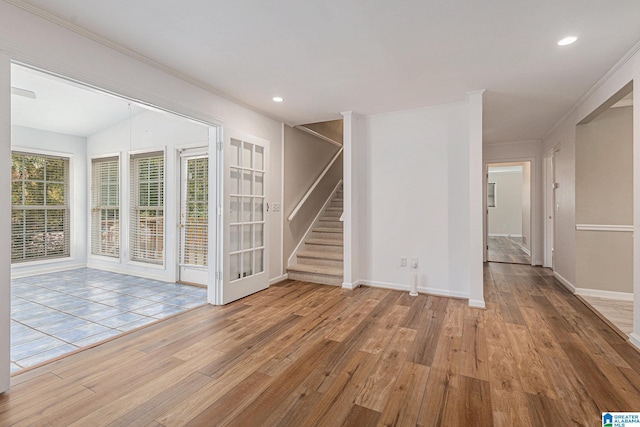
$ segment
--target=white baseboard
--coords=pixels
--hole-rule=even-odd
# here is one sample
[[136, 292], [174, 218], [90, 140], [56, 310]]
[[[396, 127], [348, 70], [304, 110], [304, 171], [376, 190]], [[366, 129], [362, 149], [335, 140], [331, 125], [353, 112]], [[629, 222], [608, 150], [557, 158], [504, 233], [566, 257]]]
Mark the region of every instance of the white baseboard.
[[[444, 289], [440, 289], [436, 288], [418, 286], [417, 290], [420, 293], [428, 294], [446, 297], [451, 297], [455, 298], [468, 299], [469, 295], [465, 293], [452, 291]], [[373, 287], [410, 292], [410, 285], [400, 284], [388, 282], [384, 282], [368, 280], [364, 280], [361, 284]]]
[[576, 286], [572, 284], [566, 279], [561, 275], [555, 271], [554, 270], [553, 275], [563, 286], [575, 294], [576, 290]]
[[632, 332], [629, 336], [629, 342], [637, 348], [640, 349], [640, 335], [634, 332]]
[[269, 280], [269, 285], [272, 285], [288, 279], [288, 273], [277, 277], [273, 278]]
[[485, 301], [483, 300], [475, 300], [469, 299], [469, 305], [470, 307], [486, 309]]
[[156, 280], [168, 283], [172, 283], [176, 281], [168, 278], [164, 275], [151, 273], [144, 271], [132, 270], [118, 267], [114, 266], [110, 266], [103, 264], [90, 264], [86, 267], [93, 269], [115, 273], [127, 275], [149, 279]]
[[363, 281], [357, 281], [352, 283], [344, 282], [343, 281], [342, 288], [346, 289], [353, 290], [364, 284]]
[[505, 234], [493, 233], [489, 233], [488, 236], [491, 237], [510, 237], [521, 238], [524, 237], [520, 234]]
[[21, 278], [33, 276], [42, 274], [46, 274], [59, 272], [78, 269], [87, 267], [87, 264], [63, 264], [65, 265], [54, 266], [40, 267], [34, 266], [31, 268], [20, 268], [24, 271], [14, 271], [12, 268], [11, 277], [14, 278]]
[[618, 300], [629, 301], [634, 301], [634, 294], [632, 293], [621, 292], [598, 290], [594, 289], [580, 288], [576, 288], [575, 293], [582, 296], [590, 296], [602, 298], [606, 298]]

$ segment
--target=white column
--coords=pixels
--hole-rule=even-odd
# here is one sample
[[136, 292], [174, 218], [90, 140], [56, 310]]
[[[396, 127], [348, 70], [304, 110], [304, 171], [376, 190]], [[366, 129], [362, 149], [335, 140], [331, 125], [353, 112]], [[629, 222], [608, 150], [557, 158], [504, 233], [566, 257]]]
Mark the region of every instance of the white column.
[[0, 51], [0, 170], [3, 174], [0, 180], [0, 242], [3, 242], [0, 246], [0, 393], [8, 390], [10, 385], [10, 318], [11, 312], [10, 295], [11, 267], [10, 244], [10, 229], [11, 207], [10, 191], [11, 149], [11, 66], [10, 57], [4, 53]]
[[358, 148], [360, 144], [359, 125], [359, 118], [355, 112], [343, 112], [343, 119], [343, 174], [344, 208], [343, 212], [344, 226], [343, 234], [344, 248], [344, 271], [343, 288], [354, 289], [360, 284], [360, 238], [357, 220], [360, 216], [361, 208], [358, 195], [358, 186], [361, 179], [358, 175], [358, 163], [365, 159], [359, 159]]
[[633, 103], [633, 151], [634, 207], [633, 268], [633, 292], [634, 296], [633, 315], [633, 330], [630, 336], [630, 342], [640, 349], [640, 84], [640, 56], [636, 55], [637, 58], [633, 74], [634, 80]]
[[485, 308], [483, 276], [483, 226], [482, 222], [483, 216], [483, 164], [482, 155], [483, 133], [483, 94], [486, 90], [479, 90], [467, 93], [469, 105], [469, 209], [470, 233], [469, 286], [469, 306]]

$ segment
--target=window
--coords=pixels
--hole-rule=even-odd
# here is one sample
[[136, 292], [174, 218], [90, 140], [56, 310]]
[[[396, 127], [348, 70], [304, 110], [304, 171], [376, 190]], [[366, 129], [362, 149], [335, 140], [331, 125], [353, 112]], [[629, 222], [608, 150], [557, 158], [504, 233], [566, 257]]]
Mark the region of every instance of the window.
[[487, 184], [487, 206], [490, 207], [496, 207], [496, 183], [491, 182]]
[[11, 255], [13, 263], [56, 258], [70, 257], [69, 162], [68, 158], [26, 153], [13, 152], [11, 176], [12, 186]]
[[119, 257], [120, 227], [120, 220], [119, 161], [118, 157], [92, 159], [92, 176], [91, 244], [91, 254], [115, 257]]
[[130, 260], [149, 263], [162, 264], [164, 260], [164, 152], [157, 152], [131, 156], [131, 197], [130, 242], [131, 247]]

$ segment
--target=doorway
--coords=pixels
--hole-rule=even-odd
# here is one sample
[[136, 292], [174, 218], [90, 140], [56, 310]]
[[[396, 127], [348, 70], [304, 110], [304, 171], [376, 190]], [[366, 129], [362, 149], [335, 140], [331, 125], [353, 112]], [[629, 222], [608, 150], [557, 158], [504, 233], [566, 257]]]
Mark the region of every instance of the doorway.
[[207, 283], [208, 269], [208, 253], [209, 241], [208, 227], [209, 217], [208, 213], [209, 195], [209, 157], [206, 149], [183, 150], [180, 154], [180, 173], [181, 201], [179, 231], [180, 246], [179, 267], [179, 282], [188, 284], [192, 284], [204, 287]]
[[[209, 168], [210, 156], [217, 161], [215, 148], [217, 127], [132, 101], [88, 86], [21, 65], [13, 64], [11, 70], [12, 99], [11, 170], [6, 172], [11, 178], [11, 371], [15, 372], [203, 304], [207, 304], [207, 289], [175, 283], [178, 276], [185, 282], [215, 286], [213, 280], [207, 280], [207, 265], [215, 264], [217, 245], [209, 242], [208, 212], [209, 188], [215, 186], [216, 162]], [[213, 228], [210, 241], [217, 242], [219, 233]], [[186, 213], [181, 223], [180, 212]]]
[[555, 148], [544, 158], [544, 236], [544, 246], [543, 267], [554, 269], [554, 244], [555, 210], [555, 192], [556, 188], [555, 173], [555, 156], [559, 148]]
[[487, 259], [491, 262], [497, 262], [521, 264], [531, 264], [531, 161], [497, 163], [487, 164]]

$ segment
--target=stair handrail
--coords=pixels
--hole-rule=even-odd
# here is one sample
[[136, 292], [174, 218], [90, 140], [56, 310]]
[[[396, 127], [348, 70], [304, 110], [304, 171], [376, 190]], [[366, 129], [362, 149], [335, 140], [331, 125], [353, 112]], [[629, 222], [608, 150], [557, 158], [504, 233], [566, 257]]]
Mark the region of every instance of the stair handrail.
[[338, 158], [342, 153], [345, 147], [341, 147], [334, 156], [328, 164], [317, 178], [291, 213], [288, 217], [288, 220], [291, 221], [296, 215], [301, 208], [324, 177], [328, 172]]

